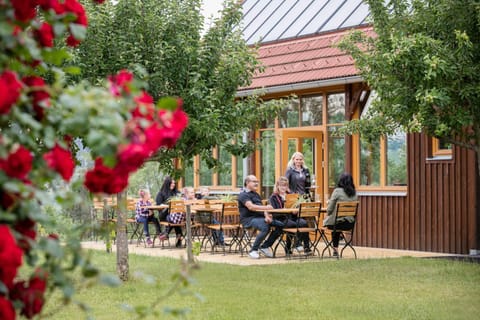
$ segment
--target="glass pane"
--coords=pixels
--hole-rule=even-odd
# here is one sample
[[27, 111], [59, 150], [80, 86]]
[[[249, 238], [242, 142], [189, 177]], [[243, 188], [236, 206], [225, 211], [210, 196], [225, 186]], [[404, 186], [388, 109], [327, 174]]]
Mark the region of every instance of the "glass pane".
[[293, 154], [295, 152], [298, 150], [297, 145], [297, 139], [288, 139], [288, 152], [289, 158], [288, 158], [290, 161], [290, 158]]
[[243, 187], [244, 178], [244, 174], [247, 170], [247, 168], [244, 168], [244, 159], [240, 157], [236, 157], [237, 169], [237, 174], [236, 187], [240, 188]]
[[220, 162], [227, 171], [222, 171], [219, 175], [219, 185], [223, 185], [230, 186], [232, 183], [232, 155], [227, 152], [223, 148], [219, 148], [219, 153], [218, 157]]
[[305, 138], [304, 137], [302, 145], [303, 150], [302, 152], [304, 156], [304, 163], [305, 165], [309, 170], [311, 174], [315, 174], [314, 169], [313, 162], [314, 164], [314, 142], [315, 140], [311, 138]]
[[387, 170], [387, 185], [407, 185], [407, 177], [406, 154], [406, 136], [403, 132], [397, 134], [393, 136], [389, 136], [387, 140], [387, 161], [388, 165]]
[[452, 144], [448, 142], [443, 139], [439, 139], [439, 149], [442, 150], [452, 150]]
[[345, 171], [345, 141], [344, 137], [332, 137], [331, 132], [337, 129], [334, 127], [329, 127], [329, 134], [328, 155], [329, 153], [328, 162], [328, 184], [330, 188], [334, 188], [340, 175]]
[[332, 94], [328, 95], [327, 105], [328, 115], [328, 123], [330, 124], [337, 123], [341, 123], [345, 122], [345, 97], [344, 93], [340, 93], [336, 94]]
[[212, 173], [213, 173], [212, 169], [209, 169], [206, 164], [204, 160], [202, 158], [200, 166], [200, 185], [204, 186], [208, 186], [213, 184], [212, 181]]
[[380, 183], [380, 145], [379, 141], [377, 142], [370, 143], [361, 137], [360, 142], [360, 185], [371, 185], [378, 186]]
[[273, 130], [266, 131], [261, 131], [261, 174], [262, 180], [261, 182], [262, 188], [261, 192], [262, 198], [268, 197], [272, 192], [275, 181], [275, 136]]
[[185, 167], [184, 180], [184, 185], [187, 186], [193, 186], [194, 184], [194, 179], [193, 164], [191, 164]]
[[308, 97], [302, 97], [302, 126], [322, 125], [322, 116], [323, 96], [312, 96]]
[[284, 128], [297, 127], [299, 126], [299, 103], [298, 99], [293, 99], [290, 104], [281, 111], [278, 117], [279, 117], [279, 124], [280, 128]]

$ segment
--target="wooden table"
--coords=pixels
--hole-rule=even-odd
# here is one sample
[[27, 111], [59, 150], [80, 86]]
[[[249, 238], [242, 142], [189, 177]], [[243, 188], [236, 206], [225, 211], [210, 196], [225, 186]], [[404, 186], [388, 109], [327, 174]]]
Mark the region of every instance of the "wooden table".
[[169, 208], [169, 205], [165, 204], [161, 204], [159, 205], [154, 205], [146, 206], [144, 207], [148, 209], [149, 210], [158, 210], [165, 209]]

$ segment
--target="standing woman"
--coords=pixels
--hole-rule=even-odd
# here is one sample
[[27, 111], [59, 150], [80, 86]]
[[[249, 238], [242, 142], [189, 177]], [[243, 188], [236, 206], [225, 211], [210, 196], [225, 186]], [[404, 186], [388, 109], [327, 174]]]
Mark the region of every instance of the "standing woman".
[[[323, 222], [324, 226], [332, 230], [335, 224], [337, 230], [350, 230], [353, 226], [354, 222], [354, 218], [350, 216], [335, 220], [336, 206], [337, 202], [342, 201], [356, 201], [357, 199], [356, 190], [354, 185], [352, 176], [347, 173], [343, 173], [340, 177], [338, 181], [337, 185], [332, 194], [328, 204], [326, 216]], [[333, 249], [333, 256], [338, 256], [338, 247], [340, 236], [339, 232], [332, 233]]]
[[310, 197], [311, 178], [309, 170], [304, 163], [304, 155], [300, 152], [295, 152], [288, 163], [286, 173], [285, 175], [289, 182], [289, 188], [292, 193], [297, 193], [301, 195], [305, 194]]
[[[166, 176], [160, 190], [157, 194], [155, 199], [157, 205], [163, 204], [167, 204], [170, 199], [178, 196], [179, 192], [177, 188], [176, 183], [170, 176]], [[159, 221], [167, 221], [167, 216], [169, 213], [169, 209], [162, 209], [159, 214]], [[175, 232], [177, 236], [177, 240], [181, 245], [182, 236], [182, 232], [181, 227], [175, 227]], [[171, 230], [168, 227], [165, 231], [165, 233], [160, 236], [160, 240], [165, 240], [168, 236]]]

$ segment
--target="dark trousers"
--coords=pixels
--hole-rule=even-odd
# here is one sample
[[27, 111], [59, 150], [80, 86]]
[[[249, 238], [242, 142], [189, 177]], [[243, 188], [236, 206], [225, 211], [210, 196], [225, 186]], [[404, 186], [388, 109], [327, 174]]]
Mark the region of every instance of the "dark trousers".
[[[336, 225], [336, 230], [351, 230], [354, 225], [354, 223], [347, 221], [341, 221], [343, 222], [338, 222]], [[339, 243], [340, 237], [340, 232], [332, 232], [332, 236], [333, 246], [335, 248], [337, 248]], [[334, 228], [334, 226], [326, 226], [331, 230], [335, 229]]]

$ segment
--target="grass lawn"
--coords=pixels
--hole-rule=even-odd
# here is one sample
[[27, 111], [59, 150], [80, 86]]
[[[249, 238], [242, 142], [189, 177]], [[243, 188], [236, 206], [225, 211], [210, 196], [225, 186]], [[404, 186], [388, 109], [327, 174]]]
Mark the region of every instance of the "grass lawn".
[[[240, 266], [209, 263], [202, 263], [201, 268], [193, 273], [194, 283], [187, 288], [195, 294], [183, 294], [176, 292], [160, 305], [158, 315], [150, 315], [147, 319], [174, 319], [173, 316], [163, 314], [163, 307], [188, 308], [187, 319], [403, 319], [478, 319], [480, 312], [480, 264], [439, 259], [393, 258], [389, 259], [322, 261], [313, 259], [306, 262], [261, 266]], [[132, 276], [139, 272], [153, 276], [157, 281], [146, 281], [142, 278], [136, 278], [115, 289], [99, 285], [82, 289], [75, 297], [92, 308], [91, 315], [97, 319], [135, 319], [134, 315], [124, 310], [121, 305], [127, 303], [133, 306], [149, 305], [157, 298], [165, 294], [172, 284], [172, 276], [181, 268], [178, 259], [130, 255], [130, 272]], [[116, 255], [93, 251], [94, 260], [103, 270], [114, 273], [116, 266]], [[87, 315], [74, 305], [68, 305], [48, 319], [86, 319]], [[50, 298], [46, 312], [60, 303]]]

